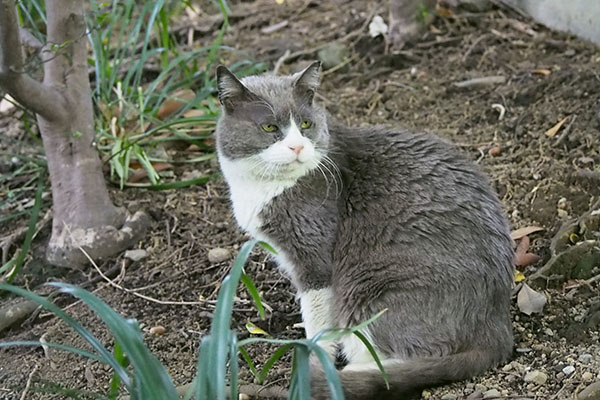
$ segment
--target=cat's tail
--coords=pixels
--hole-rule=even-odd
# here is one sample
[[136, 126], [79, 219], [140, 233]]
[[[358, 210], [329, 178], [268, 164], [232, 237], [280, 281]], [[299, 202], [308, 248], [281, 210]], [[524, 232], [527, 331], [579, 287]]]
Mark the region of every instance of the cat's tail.
[[[339, 373], [346, 400], [403, 400], [419, 398], [420, 391], [424, 388], [466, 379], [479, 374], [499, 364], [504, 359], [506, 354], [501, 355], [490, 350], [474, 350], [441, 357], [434, 357], [422, 358], [405, 361], [385, 360], [384, 365], [390, 387], [388, 391], [384, 378], [375, 363], [358, 366], [348, 366]], [[331, 398], [327, 382], [322, 371], [314, 367], [311, 382], [313, 400], [323, 400]]]

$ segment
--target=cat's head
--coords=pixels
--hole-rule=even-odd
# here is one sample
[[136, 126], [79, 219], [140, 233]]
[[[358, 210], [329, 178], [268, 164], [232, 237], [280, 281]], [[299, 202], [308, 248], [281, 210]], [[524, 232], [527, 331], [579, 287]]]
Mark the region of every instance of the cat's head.
[[239, 80], [224, 66], [217, 67], [218, 95], [223, 108], [216, 130], [217, 146], [221, 164], [236, 165], [236, 169], [257, 179], [283, 181], [296, 180], [319, 166], [328, 146], [329, 136], [327, 128], [325, 111], [314, 102], [314, 95], [318, 87], [320, 78], [320, 62], [315, 62], [301, 72], [286, 76], [265, 75], [251, 76]]

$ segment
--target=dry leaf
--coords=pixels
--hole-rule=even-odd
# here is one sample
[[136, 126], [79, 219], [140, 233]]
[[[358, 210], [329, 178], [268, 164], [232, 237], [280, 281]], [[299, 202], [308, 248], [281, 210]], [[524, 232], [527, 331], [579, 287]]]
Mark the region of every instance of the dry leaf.
[[514, 278], [514, 282], [518, 283], [522, 281], [526, 278], [524, 274], [517, 270], [515, 270]]
[[260, 328], [251, 322], [247, 322], [245, 326], [249, 333], [255, 335], [260, 335], [269, 336], [268, 332]]
[[205, 115], [205, 111], [201, 109], [191, 109], [183, 113], [183, 117], [185, 118], [189, 118], [203, 116]]
[[517, 240], [536, 232], [544, 230], [544, 228], [537, 226], [528, 226], [526, 227], [520, 228], [513, 231], [512, 231], [510, 235], [513, 240]]
[[547, 301], [546, 297], [544, 294], [537, 292], [531, 288], [524, 282], [523, 285], [517, 296], [517, 303], [519, 310], [523, 313], [527, 315], [531, 315], [533, 313], [541, 313]]
[[546, 76], [552, 73], [551, 72], [549, 69], [535, 69], [531, 71], [534, 75], [535, 74]]
[[195, 98], [195, 92], [189, 89], [182, 89], [170, 95], [162, 104], [159, 109], [157, 113], [157, 119], [163, 119], [173, 114], [179, 110]]
[[551, 128], [546, 131], [545, 134], [546, 135], [550, 137], [554, 137], [567, 120], [569, 117], [567, 116], [561, 120]]
[[[140, 169], [131, 175], [128, 180], [131, 184], [132, 183], [138, 182], [147, 176], [147, 173], [145, 169]], [[158, 172], [169, 169], [173, 169], [174, 168], [172, 164], [168, 163], [158, 162], [153, 162], [152, 165], [155, 171]]]
[[530, 240], [529, 240], [528, 236], [524, 236], [520, 241], [515, 251], [514, 260], [514, 264], [517, 266], [522, 267], [534, 264], [539, 261], [540, 257], [533, 253], [528, 252], [530, 244]]
[[493, 157], [498, 156], [501, 154], [501, 150], [502, 151], [500, 146], [494, 146], [489, 149], [488, 154]]

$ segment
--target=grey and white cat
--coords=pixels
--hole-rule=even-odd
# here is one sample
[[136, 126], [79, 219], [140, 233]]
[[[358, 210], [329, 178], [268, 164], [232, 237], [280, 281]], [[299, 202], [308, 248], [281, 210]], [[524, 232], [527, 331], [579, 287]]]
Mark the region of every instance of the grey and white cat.
[[[348, 364], [340, 373], [346, 399], [406, 399], [423, 387], [469, 378], [499, 364], [511, 355], [513, 345], [509, 307], [513, 270], [513, 252], [508, 226], [497, 198], [483, 174], [449, 144], [431, 135], [376, 127], [349, 128], [338, 123], [313, 99], [320, 80], [320, 63], [314, 63], [302, 72], [288, 76], [260, 75], [238, 79], [223, 65], [217, 69], [219, 97], [223, 109], [216, 132], [219, 161], [230, 190], [235, 217], [242, 229], [274, 246], [278, 253], [275, 260], [297, 288], [307, 338], [326, 328], [353, 327], [384, 309], [388, 311], [363, 331], [383, 361], [390, 384], [390, 391], [365, 346], [352, 334], [337, 343], [324, 345], [333, 356], [339, 347]], [[312, 381], [313, 399], [329, 399], [325, 378], [316, 370]]]

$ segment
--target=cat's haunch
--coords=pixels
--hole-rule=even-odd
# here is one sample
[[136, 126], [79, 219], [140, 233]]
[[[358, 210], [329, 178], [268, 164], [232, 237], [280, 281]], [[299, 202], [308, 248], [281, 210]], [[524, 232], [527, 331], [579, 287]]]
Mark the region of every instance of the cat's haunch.
[[[339, 373], [347, 399], [405, 399], [422, 388], [468, 378], [504, 362], [511, 354], [513, 343], [509, 307], [513, 273], [513, 251], [508, 226], [499, 202], [483, 174], [450, 144], [432, 135], [379, 127], [350, 128], [337, 122], [313, 99], [319, 84], [320, 63], [314, 63], [301, 72], [290, 76], [260, 75], [237, 79], [225, 66], [217, 69], [219, 98], [223, 106], [216, 133], [219, 162], [229, 187], [235, 217], [241, 228], [277, 249], [276, 262], [297, 288], [307, 338], [326, 328], [353, 327], [384, 309], [388, 311], [362, 331], [377, 351], [389, 379], [389, 391], [366, 346], [354, 335], [345, 336], [337, 343], [320, 343], [334, 357], [338, 346], [348, 363]], [[315, 369], [312, 386], [314, 399], [329, 399], [327, 384], [322, 373]]]

